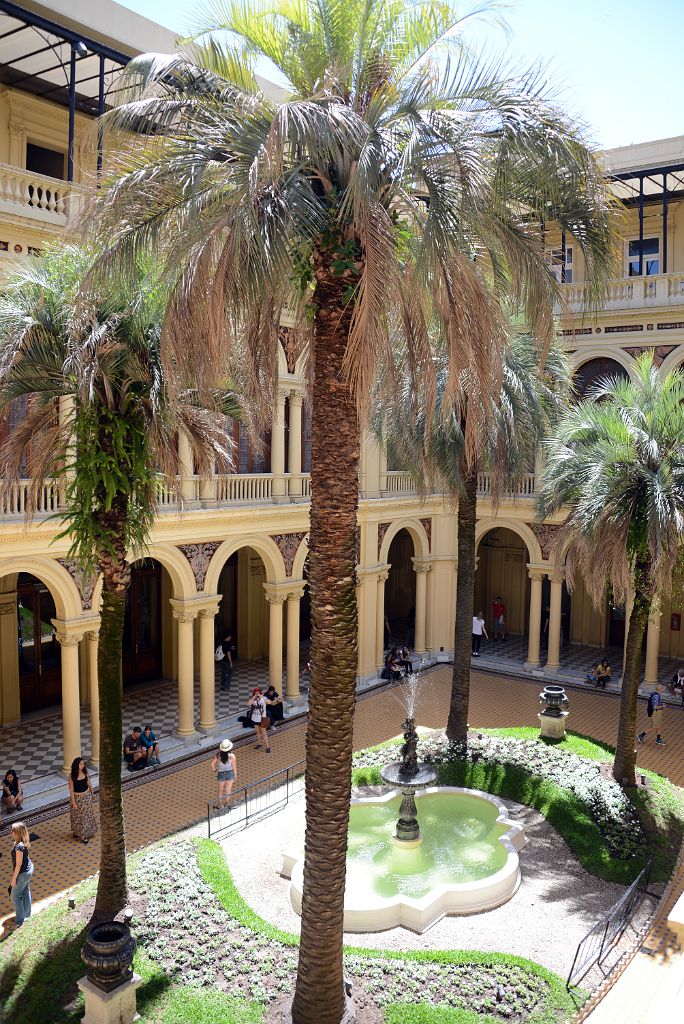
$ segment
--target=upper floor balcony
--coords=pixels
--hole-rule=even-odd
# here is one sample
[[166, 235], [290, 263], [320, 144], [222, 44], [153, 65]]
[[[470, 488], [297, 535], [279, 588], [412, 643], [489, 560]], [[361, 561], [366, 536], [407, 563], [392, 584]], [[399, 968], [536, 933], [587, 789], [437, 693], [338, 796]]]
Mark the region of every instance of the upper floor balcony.
[[[606, 296], [600, 307], [606, 311], [678, 306], [684, 306], [684, 272], [639, 276], [632, 276], [614, 280], [609, 283]], [[563, 302], [557, 306], [557, 312], [562, 312], [564, 307], [575, 314], [588, 308], [587, 284], [583, 282], [578, 284], [568, 283], [563, 285]]]
[[4, 164], [0, 164], [0, 216], [11, 216], [25, 218], [37, 222], [42, 226], [58, 229], [66, 228], [78, 217], [81, 208], [82, 192], [77, 185], [56, 178]]

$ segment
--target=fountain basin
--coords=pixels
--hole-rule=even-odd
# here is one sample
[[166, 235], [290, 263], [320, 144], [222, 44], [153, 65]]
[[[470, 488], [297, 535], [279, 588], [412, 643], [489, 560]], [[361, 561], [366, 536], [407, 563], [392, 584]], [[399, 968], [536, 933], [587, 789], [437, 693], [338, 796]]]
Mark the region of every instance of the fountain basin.
[[[519, 850], [527, 843], [523, 826], [508, 819], [506, 807], [487, 793], [455, 787], [431, 787], [415, 795], [423, 842], [412, 848], [392, 840], [401, 794], [393, 791], [383, 796], [352, 800], [344, 910], [344, 931], [359, 932], [381, 931], [401, 925], [420, 934], [447, 914], [469, 914], [491, 909], [511, 899], [520, 884]], [[281, 874], [291, 878], [289, 895], [295, 912], [301, 913], [303, 878], [303, 857], [300, 850], [284, 854]]]

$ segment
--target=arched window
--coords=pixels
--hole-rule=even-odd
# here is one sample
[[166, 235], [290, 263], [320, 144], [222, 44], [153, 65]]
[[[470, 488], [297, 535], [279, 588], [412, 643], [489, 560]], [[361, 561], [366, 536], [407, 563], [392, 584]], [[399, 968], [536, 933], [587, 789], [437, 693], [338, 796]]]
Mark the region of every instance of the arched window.
[[629, 375], [623, 366], [615, 360], [605, 357], [598, 357], [587, 361], [577, 368], [574, 374], [574, 384], [579, 398], [585, 398], [588, 392], [604, 379], [617, 377], [628, 380]]

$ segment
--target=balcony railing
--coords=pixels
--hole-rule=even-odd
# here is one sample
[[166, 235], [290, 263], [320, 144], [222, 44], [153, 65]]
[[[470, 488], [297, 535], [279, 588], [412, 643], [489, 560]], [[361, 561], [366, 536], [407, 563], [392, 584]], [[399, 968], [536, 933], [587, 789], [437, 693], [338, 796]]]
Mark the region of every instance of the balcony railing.
[[[645, 276], [638, 276], [614, 280], [609, 283], [606, 296], [601, 304], [601, 308], [606, 310], [619, 309], [635, 309], [652, 306], [684, 305], [684, 272]], [[587, 283], [562, 285], [564, 299], [571, 311], [579, 311], [587, 306]]]
[[[0, 497], [0, 515], [9, 518], [17, 518], [25, 516], [29, 503], [29, 492], [34, 481], [27, 479], [23, 479], [12, 485], [10, 489]], [[58, 512], [61, 506], [62, 486], [57, 480], [48, 480], [40, 487], [37, 497], [35, 512], [41, 516]]]
[[410, 473], [403, 471], [387, 471], [387, 485], [385, 491], [388, 494], [406, 494], [415, 493], [416, 489]]
[[76, 218], [80, 207], [80, 192], [77, 185], [5, 164], [0, 164], [0, 213], [13, 214], [58, 227], [64, 227]]
[[[530, 498], [534, 496], [535, 492], [535, 473], [528, 473], [521, 479], [513, 489], [504, 491], [502, 497], [510, 499], [523, 498]], [[483, 497], [491, 496], [492, 492], [491, 477], [489, 473], [480, 472], [477, 478], [477, 488], [478, 496]]]

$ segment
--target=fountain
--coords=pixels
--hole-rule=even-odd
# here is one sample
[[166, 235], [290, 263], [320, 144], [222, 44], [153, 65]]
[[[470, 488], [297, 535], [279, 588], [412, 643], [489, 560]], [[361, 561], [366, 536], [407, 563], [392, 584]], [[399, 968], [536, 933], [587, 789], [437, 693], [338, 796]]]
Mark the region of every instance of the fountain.
[[[418, 737], [415, 722], [417, 679], [413, 677], [389, 689], [388, 693], [401, 699], [405, 715], [401, 760], [381, 767], [381, 780], [394, 788], [384, 795], [353, 799], [350, 814], [344, 911], [344, 931], [359, 932], [383, 930], [401, 925], [421, 933], [447, 914], [466, 914], [490, 909], [510, 899], [520, 884], [519, 851], [527, 843], [523, 826], [508, 819], [508, 808], [486, 793], [456, 787], [434, 786], [438, 776], [433, 766], [419, 762], [417, 752]], [[294, 909], [300, 914], [303, 884], [303, 853], [300, 849], [283, 854], [281, 875], [291, 878], [290, 897]]]
[[401, 787], [402, 799], [396, 829], [393, 837], [396, 842], [406, 848], [418, 846], [422, 840], [418, 822], [415, 794], [418, 789], [424, 789], [434, 784], [437, 779], [437, 773], [432, 766], [418, 763], [417, 748], [418, 739], [414, 717], [408, 716], [402, 725], [404, 740], [401, 761], [382, 766], [381, 777], [386, 784]]

